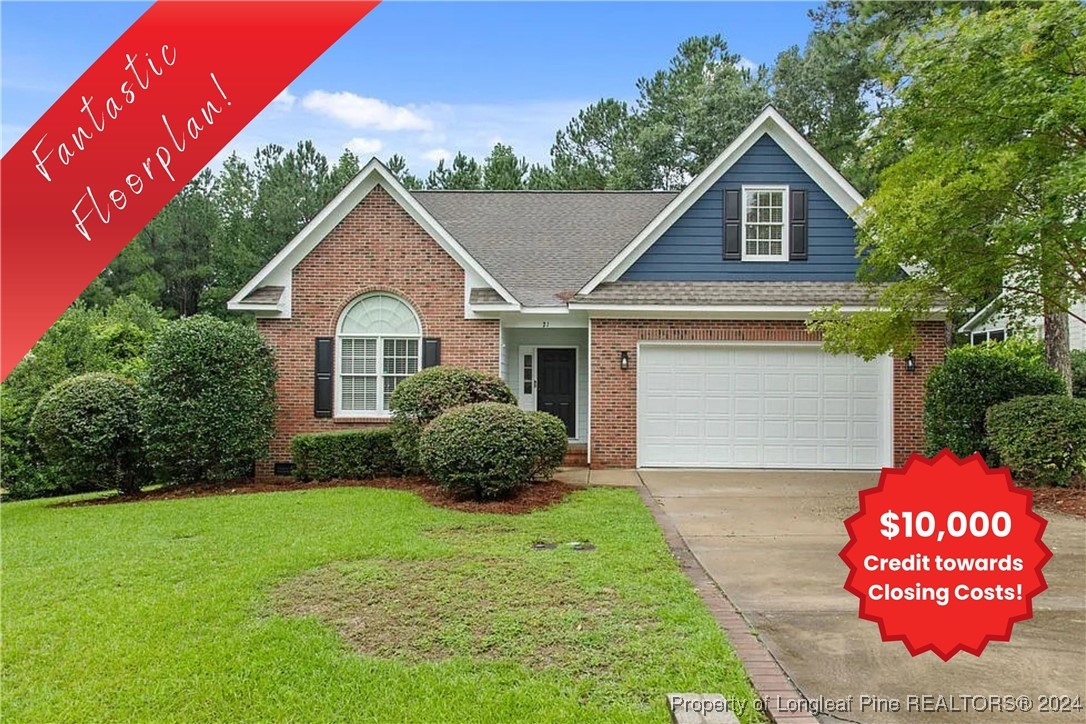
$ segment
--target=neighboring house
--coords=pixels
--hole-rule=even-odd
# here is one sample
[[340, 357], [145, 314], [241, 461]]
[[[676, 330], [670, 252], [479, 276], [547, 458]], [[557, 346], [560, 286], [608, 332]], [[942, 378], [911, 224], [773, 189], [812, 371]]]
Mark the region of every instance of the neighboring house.
[[229, 302], [230, 309], [256, 313], [259, 328], [278, 355], [278, 430], [260, 475], [287, 471], [290, 439], [297, 433], [386, 424], [389, 395], [399, 381], [430, 364], [460, 365], [502, 375], [525, 408], [547, 410], [563, 420], [573, 443], [586, 446], [592, 467], [723, 467], [872, 469], [899, 463], [922, 448], [921, 410], [924, 378], [944, 356], [944, 324], [939, 317], [917, 323], [919, 343], [910, 361], [828, 355], [804, 325], [811, 311], [838, 302], [847, 313], [864, 307], [867, 294], [854, 281], [857, 262], [852, 217], [862, 196], [770, 106], [708, 168], [680, 192], [506, 192], [408, 191], [375, 159]]
[[[982, 308], [964, 324], [959, 328], [958, 332], [968, 335], [969, 344], [976, 345], [991, 341], [1001, 341], [1015, 334], [1027, 333], [1039, 339], [1043, 336], [1043, 317], [1038, 316], [1030, 318], [1020, 325], [1012, 325], [1008, 317], [1000, 308], [1001, 297], [997, 297]], [[1086, 350], [1086, 324], [1082, 320], [1086, 319], [1086, 301], [1081, 301], [1071, 307], [1072, 314], [1068, 314], [1068, 332], [1070, 348], [1074, 350]]]

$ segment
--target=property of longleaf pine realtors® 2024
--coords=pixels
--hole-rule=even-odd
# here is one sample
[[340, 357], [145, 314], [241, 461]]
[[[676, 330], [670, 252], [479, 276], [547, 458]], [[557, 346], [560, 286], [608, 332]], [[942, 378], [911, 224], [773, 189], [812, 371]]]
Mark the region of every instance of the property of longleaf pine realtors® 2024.
[[[160, 116], [170, 142], [161, 144], [141, 164], [143, 174], [136, 172], [128, 174], [123, 181], [129, 192], [116, 187], [107, 193], [108, 203], [101, 203], [90, 185], [72, 208], [76, 229], [87, 241], [92, 239], [85, 223], [95, 215], [102, 224], [109, 224], [114, 210], [121, 211], [128, 205], [128, 193], [139, 195], [145, 189], [145, 181], [154, 181], [156, 170], [172, 181], [176, 180], [170, 169], [173, 152], [184, 153], [190, 140], [196, 141], [206, 126], [214, 125], [216, 117], [231, 103], [214, 73], [209, 73], [210, 78], [224, 105], [216, 105], [214, 96], [185, 122], [183, 131], [178, 132], [165, 114]], [[125, 70], [130, 71], [134, 79], [121, 82], [118, 96], [108, 96], [103, 104], [96, 104], [93, 96], [81, 96], [82, 104], [80, 111], [87, 114], [94, 127], [92, 132], [79, 125], [71, 134], [72, 146], [64, 142], [49, 150], [42, 150], [49, 134], [44, 134], [32, 150], [38, 172], [48, 181], [53, 181], [46, 163], [54, 154], [62, 165], [68, 166], [77, 153], [84, 150], [88, 142], [108, 127], [107, 119], [116, 120], [124, 108], [135, 103], [139, 92], [149, 90], [154, 78], [161, 76], [178, 61], [176, 49], [162, 45], [160, 63], [147, 52], [141, 62], [139, 55], [126, 54]]]

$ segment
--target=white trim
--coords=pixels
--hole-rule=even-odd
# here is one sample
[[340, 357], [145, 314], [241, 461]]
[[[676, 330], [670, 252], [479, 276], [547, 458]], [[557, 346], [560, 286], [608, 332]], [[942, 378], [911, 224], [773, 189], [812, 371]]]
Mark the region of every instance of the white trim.
[[579, 290], [578, 294], [589, 294], [603, 282], [616, 280], [741, 157], [764, 135], [769, 135], [846, 213], [853, 217], [864, 200], [861, 194], [772, 106], [767, 106], [757, 118], [701, 173], [674, 199], [621, 251], [583, 287]]
[[[379, 160], [373, 158], [289, 243], [228, 301], [227, 308], [236, 311], [253, 311], [255, 306], [243, 304], [242, 300], [269, 279], [278, 277], [283, 286], [287, 287], [284, 294], [289, 295], [290, 271], [303, 259], [377, 186], [383, 188], [461, 267], [478, 275], [508, 303], [519, 308], [519, 302], [480, 265], [426, 210]], [[290, 315], [289, 301], [284, 309], [282, 300], [276, 309], [287, 316]]]
[[587, 428], [586, 435], [587, 457], [586, 462], [591, 469], [592, 451], [592, 399], [593, 395], [592, 380], [592, 361], [593, 357], [592, 340], [592, 325], [590, 319], [587, 328], [587, 345], [586, 349], [587, 361], [587, 393], [586, 424]]
[[[790, 257], [789, 240], [789, 232], [790, 190], [788, 185], [755, 184], [741, 185], [740, 198], [740, 229], [741, 261], [758, 262], [776, 262], [789, 261]], [[781, 255], [771, 255], [748, 254], [746, 233], [747, 225], [746, 212], [748, 192], [767, 191], [779, 191], [782, 195], [782, 219], [780, 223], [782, 231], [781, 244]], [[759, 225], [765, 222], [754, 222]]]
[[1001, 299], [1003, 295], [1001, 293], [985, 305], [979, 310], [957, 330], [960, 333], [970, 333], [978, 325], [984, 322], [995, 310], [995, 306]]
[[[825, 307], [817, 306], [695, 305], [646, 305], [591, 303], [576, 303], [569, 306], [571, 310], [588, 312], [592, 318], [630, 318], [663, 319], [711, 318], [720, 319], [805, 319], [815, 312]], [[915, 321], [938, 321], [945, 318], [944, 309], [933, 309], [929, 315]], [[845, 314], [869, 310], [874, 307], [854, 306], [843, 306], [838, 309]]]
[[[516, 361], [520, 383], [517, 393], [518, 401], [520, 407], [528, 411], [533, 411], [537, 409], [536, 385], [536, 358], [537, 346], [533, 345], [519, 345]], [[532, 368], [531, 393], [524, 393], [524, 357], [528, 355], [532, 356]], [[528, 407], [524, 406], [526, 403]]]
[[522, 308], [517, 305], [502, 303], [469, 304], [469, 309], [474, 312], [499, 312], [522, 311]]
[[[745, 340], [726, 340], [722, 341], [708, 340], [638, 340], [636, 348], [637, 360], [637, 375], [634, 402], [635, 445], [636, 449], [635, 464], [638, 469], [642, 469], [641, 458], [642, 450], [638, 403], [642, 386], [642, 372], [641, 353], [642, 347], [665, 347], [688, 346], [719, 347], [820, 347], [821, 343], [817, 341], [786, 341], [778, 342], [762, 340], [749, 341]], [[893, 467], [893, 436], [894, 432], [893, 405], [895, 393], [893, 359], [890, 355], [880, 355], [877, 359], [881, 365], [885, 390], [883, 397], [884, 436], [881, 456], [884, 462], [882, 467]], [[774, 468], [778, 469], [794, 469], [792, 468]]]

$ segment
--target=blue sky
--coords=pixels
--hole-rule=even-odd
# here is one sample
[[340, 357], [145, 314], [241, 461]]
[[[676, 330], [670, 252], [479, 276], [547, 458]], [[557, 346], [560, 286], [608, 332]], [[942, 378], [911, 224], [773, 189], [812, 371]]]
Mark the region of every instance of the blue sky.
[[[635, 79], [666, 66], [680, 40], [693, 35], [720, 33], [746, 62], [768, 64], [788, 45], [804, 43], [811, 24], [806, 13], [817, 4], [796, 2], [602, 3], [392, 2], [383, 3], [316, 61], [227, 147], [247, 155], [267, 142], [289, 145], [310, 137], [326, 154], [337, 155], [348, 146], [364, 158], [402, 153], [415, 172], [425, 172], [437, 159], [460, 150], [481, 157], [500, 139], [533, 161], [546, 161], [554, 134], [582, 107], [602, 97], [636, 98]], [[28, 3], [3, 1], [0, 7], [0, 95], [4, 152], [145, 9], [150, 3]]]

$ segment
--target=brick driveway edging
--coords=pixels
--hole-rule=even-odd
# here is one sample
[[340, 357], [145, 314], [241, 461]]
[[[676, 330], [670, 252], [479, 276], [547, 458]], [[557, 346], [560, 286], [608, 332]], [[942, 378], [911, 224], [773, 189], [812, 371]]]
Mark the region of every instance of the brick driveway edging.
[[709, 610], [725, 632], [748, 674], [752, 684], [764, 703], [764, 713], [773, 721], [782, 724], [818, 724], [818, 720], [809, 713], [811, 705], [798, 689], [727, 595], [708, 574], [686, 544], [675, 526], [643, 482], [636, 488], [660, 529], [671, 552]]

